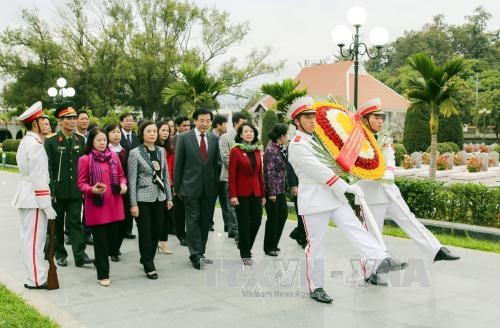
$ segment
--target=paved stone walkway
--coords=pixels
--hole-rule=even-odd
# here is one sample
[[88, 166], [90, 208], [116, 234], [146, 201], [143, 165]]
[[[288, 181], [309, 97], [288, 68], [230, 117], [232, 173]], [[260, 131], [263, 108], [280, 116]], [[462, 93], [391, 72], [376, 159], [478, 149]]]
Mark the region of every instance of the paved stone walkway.
[[[70, 255], [68, 267], [58, 269], [61, 289], [53, 291], [33, 291], [22, 288], [22, 268], [19, 256], [19, 222], [16, 210], [9, 205], [18, 180], [17, 174], [0, 172], [0, 214], [2, 225], [2, 237], [0, 241], [0, 282], [4, 284], [64, 327], [288, 327], [454, 327], [495, 327], [498, 323], [500, 304], [500, 255], [457, 248], [452, 250], [463, 257], [459, 262], [441, 262], [433, 264], [423, 259], [422, 254], [410, 240], [385, 236], [387, 246], [395, 257], [410, 260], [410, 266], [406, 271], [390, 274], [391, 287], [358, 286], [357, 280], [353, 278], [350, 259], [357, 256], [338, 229], [331, 229], [327, 236], [326, 289], [335, 301], [330, 305], [320, 304], [308, 298], [303, 277], [303, 251], [288, 235], [295, 222], [287, 222], [280, 246], [282, 250], [277, 260], [265, 256], [262, 250], [263, 225], [260, 230], [253, 250], [257, 263], [251, 270], [242, 266], [235, 243], [222, 232], [220, 210], [216, 211], [216, 231], [210, 233], [207, 254], [216, 261], [201, 271], [194, 270], [190, 265], [187, 248], [180, 246], [175, 237], [170, 235], [170, 245], [176, 254], [156, 256], [156, 262], [160, 278], [155, 281], [146, 279], [138, 262], [139, 258], [137, 240], [126, 240], [122, 248], [122, 262], [111, 264], [111, 286], [106, 288], [98, 286], [95, 272], [92, 267], [76, 268]], [[87, 247], [88, 254], [93, 255], [93, 247]]]

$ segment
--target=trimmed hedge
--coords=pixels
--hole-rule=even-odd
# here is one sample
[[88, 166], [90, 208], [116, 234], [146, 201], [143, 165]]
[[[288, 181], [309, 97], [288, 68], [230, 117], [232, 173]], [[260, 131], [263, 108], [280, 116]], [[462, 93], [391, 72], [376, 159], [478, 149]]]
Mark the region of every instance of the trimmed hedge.
[[430, 145], [431, 141], [429, 126], [429, 116], [428, 112], [422, 111], [408, 110], [405, 117], [405, 122], [403, 136], [403, 143], [408, 153], [410, 154], [416, 151], [424, 151]]
[[500, 187], [492, 188], [480, 184], [468, 183], [456, 183], [445, 186], [443, 182], [428, 180], [420, 180], [402, 177], [396, 179], [396, 183], [400, 189], [402, 195], [415, 215], [420, 218], [439, 220], [486, 226], [496, 227], [500, 228]]
[[273, 125], [278, 122], [278, 118], [275, 111], [273, 110], [268, 110], [265, 114], [263, 118], [262, 127], [260, 138], [264, 147], [264, 149], [267, 145], [270, 139], [269, 140], [268, 134], [272, 129]]
[[[6, 153], [6, 164], [13, 165], [17, 165], [16, 156], [16, 152], [12, 152], [8, 151], [4, 153]], [[2, 151], [0, 151], [0, 164], [1, 166], [2, 156]]]
[[394, 144], [395, 158], [395, 163], [397, 167], [401, 166], [403, 160], [403, 156], [408, 153], [407, 152], [406, 149], [403, 144], [397, 143]]
[[2, 147], [3, 151], [8, 152], [17, 152], [21, 139], [13, 140], [15, 139], [7, 139], [2, 142]]
[[452, 142], [460, 147], [460, 150], [463, 146], [463, 132], [462, 121], [459, 115], [453, 115], [449, 117], [444, 117], [441, 115], [439, 115], [439, 128], [437, 136], [437, 140], [440, 142]]
[[[452, 153], [460, 151], [460, 149], [457, 144], [456, 144], [453, 142], [444, 142], [442, 143], [438, 143], [437, 145], [437, 149], [440, 154], [442, 154], [448, 152]], [[430, 153], [430, 145], [426, 150], [426, 152]]]

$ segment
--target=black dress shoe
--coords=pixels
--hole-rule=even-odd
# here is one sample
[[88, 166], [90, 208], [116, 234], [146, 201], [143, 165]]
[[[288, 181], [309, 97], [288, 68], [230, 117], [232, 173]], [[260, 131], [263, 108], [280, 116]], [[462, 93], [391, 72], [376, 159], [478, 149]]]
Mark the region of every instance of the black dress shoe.
[[209, 226], [209, 231], [215, 231], [213, 226]]
[[37, 286], [30, 286], [26, 284], [24, 284], [24, 287], [28, 289], [47, 289], [47, 283], [44, 283], [44, 284]]
[[121, 256], [122, 254], [120, 250], [118, 250], [118, 256]]
[[323, 288], [317, 288], [312, 292], [310, 292], [310, 297], [315, 300], [322, 303], [332, 303], [333, 299], [325, 292]]
[[298, 231], [295, 230], [295, 229], [289, 234], [290, 238], [294, 239], [297, 243], [298, 244], [303, 248], [305, 248], [305, 246], [307, 243], [306, 239], [304, 237], [300, 236], [299, 235]]
[[66, 259], [67, 258], [59, 258], [55, 260], [57, 261], [56, 262], [58, 266], [65, 267], [69, 264], [68, 263]]
[[135, 239], [136, 237], [136, 235], [130, 232], [131, 233], [126, 233], [124, 236], [124, 238], [129, 239]]
[[388, 281], [383, 278], [380, 276], [374, 273], [372, 273], [369, 277], [365, 278], [365, 282], [375, 285], [380, 286], [388, 286]]
[[184, 238], [180, 240], [180, 245], [184, 246], [188, 246], [187, 243], [186, 238], [185, 240]]
[[87, 254], [84, 254], [84, 255], [81, 261], [75, 261], [75, 265], [78, 267], [81, 267], [85, 265], [86, 264], [92, 264], [94, 263], [94, 259], [89, 258]]
[[118, 256], [110, 256], [111, 261], [115, 262], [119, 262], [120, 261], [120, 257]]
[[192, 260], [192, 265], [195, 269], [200, 270], [201, 270], [204, 264], [201, 260], [201, 258], [197, 258], [197, 259]]
[[280, 252], [281, 250], [278, 246], [275, 250], [276, 252]]
[[265, 252], [266, 255], [275, 257], [279, 255], [278, 254], [277, 251], [273, 250], [271, 251]]
[[67, 245], [71, 245], [71, 240], [69, 235], [65, 235], [64, 239], [64, 243]]
[[92, 237], [90, 236], [85, 239], [85, 243], [88, 245], [94, 245], [94, 242]]
[[437, 253], [434, 259], [434, 261], [440, 261], [444, 260], [447, 261], [451, 261], [460, 259], [460, 257], [451, 253], [451, 251], [445, 247], [441, 247], [439, 251]]
[[229, 232], [228, 234], [228, 238], [235, 238], [236, 236], [236, 234], [234, 233]]
[[200, 257], [200, 261], [205, 264], [213, 264], [213, 260], [205, 257], [205, 255], [201, 255]]
[[407, 263], [405, 262], [400, 262], [394, 259], [387, 257], [381, 263], [377, 268], [376, 273], [379, 274], [387, 273], [390, 271], [396, 271], [405, 269], [407, 267]]

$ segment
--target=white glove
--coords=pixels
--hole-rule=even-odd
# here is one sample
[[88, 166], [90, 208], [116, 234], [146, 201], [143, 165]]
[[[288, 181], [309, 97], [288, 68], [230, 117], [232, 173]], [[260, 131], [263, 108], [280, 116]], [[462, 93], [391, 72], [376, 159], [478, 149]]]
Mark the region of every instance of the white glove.
[[363, 198], [365, 197], [365, 195], [362, 189], [357, 185], [348, 185], [346, 192], [353, 193], [355, 196]]
[[56, 212], [51, 205], [47, 207], [42, 209], [44, 212], [48, 220], [52, 220], [56, 219], [57, 214], [56, 213]]

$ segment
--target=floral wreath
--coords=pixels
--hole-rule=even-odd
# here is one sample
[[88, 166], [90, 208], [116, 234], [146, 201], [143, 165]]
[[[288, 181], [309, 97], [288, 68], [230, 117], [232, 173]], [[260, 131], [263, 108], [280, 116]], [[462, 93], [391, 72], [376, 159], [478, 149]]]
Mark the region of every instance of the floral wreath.
[[[380, 179], [383, 175], [385, 170], [385, 161], [378, 144], [373, 134], [362, 122], [358, 113], [351, 113], [339, 104], [331, 103], [314, 103], [314, 108], [316, 111], [316, 119], [317, 125], [315, 130], [315, 134], [319, 140], [320, 147], [314, 147], [318, 154], [322, 159], [327, 161], [330, 167], [340, 167], [345, 172], [356, 178], [372, 180]], [[339, 156], [348, 139], [352, 133], [359, 130], [359, 141], [360, 145], [358, 154], [351, 154], [352, 161], [352, 165], [346, 165], [343, 161], [339, 161]]]

